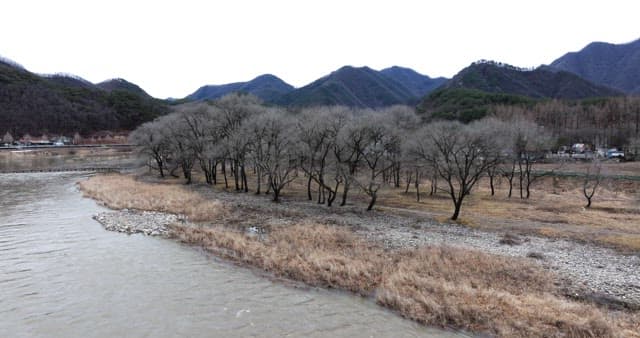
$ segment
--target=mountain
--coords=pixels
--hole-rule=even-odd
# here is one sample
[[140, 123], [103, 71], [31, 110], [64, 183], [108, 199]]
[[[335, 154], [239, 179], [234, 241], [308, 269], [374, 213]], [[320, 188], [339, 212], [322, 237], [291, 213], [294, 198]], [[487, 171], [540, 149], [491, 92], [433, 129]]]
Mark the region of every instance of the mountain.
[[613, 44], [601, 42], [595, 42], [588, 45], [580, 51], [568, 53], [551, 63], [550, 67], [560, 70], [571, 72], [597, 84], [603, 85], [623, 91], [627, 93], [640, 94], [640, 39], [633, 42], [625, 44]]
[[142, 96], [143, 97], [151, 97], [149, 94], [137, 85], [126, 80], [119, 78], [107, 80], [97, 84], [96, 86], [108, 92], [111, 92], [116, 90], [120, 90], [129, 92], [133, 94]]
[[594, 84], [572, 73], [561, 71], [553, 71], [542, 67], [531, 70], [527, 70], [491, 61], [483, 61], [474, 63], [461, 71], [441, 87], [445, 89], [459, 88], [474, 89], [486, 92], [519, 95], [535, 98], [548, 98], [579, 99], [593, 97], [622, 96], [622, 92], [603, 86]]
[[296, 89], [275, 76], [270, 74], [262, 75], [250, 81], [216, 85], [203, 86], [183, 100], [213, 100], [233, 92], [241, 92], [254, 94], [267, 103], [288, 106], [341, 105], [356, 107], [378, 107], [399, 104], [416, 104], [419, 99], [445, 82], [444, 78], [432, 78], [418, 73], [410, 69], [395, 66], [379, 71], [366, 67], [357, 68], [350, 66], [345, 66], [303, 87]]
[[411, 92], [414, 97], [422, 97], [445, 83], [448, 79], [441, 77], [435, 78], [431, 78], [428, 76], [420, 74], [411, 69], [397, 66], [392, 67], [381, 70], [380, 73], [401, 84]]
[[108, 91], [79, 77], [61, 74], [49, 75], [40, 75], [32, 73], [15, 63], [0, 58], [0, 133], [9, 132], [17, 137], [27, 133], [38, 135], [44, 132], [71, 134], [77, 132], [85, 134], [100, 130], [132, 130], [140, 124], [168, 112], [169, 108], [165, 102], [137, 93], [115, 88]]
[[266, 102], [273, 102], [283, 95], [294, 90], [294, 87], [288, 84], [276, 76], [270, 74], [266, 74], [257, 77], [250, 81], [246, 82], [241, 82], [219, 85], [207, 85], [200, 88], [186, 98], [190, 100], [211, 100], [216, 99], [233, 92], [249, 93], [257, 96]]
[[416, 96], [407, 87], [385, 75], [368, 67], [359, 67], [345, 66], [303, 87], [284, 95], [276, 103], [289, 106], [341, 105], [353, 107], [367, 107], [371, 108], [416, 102]]

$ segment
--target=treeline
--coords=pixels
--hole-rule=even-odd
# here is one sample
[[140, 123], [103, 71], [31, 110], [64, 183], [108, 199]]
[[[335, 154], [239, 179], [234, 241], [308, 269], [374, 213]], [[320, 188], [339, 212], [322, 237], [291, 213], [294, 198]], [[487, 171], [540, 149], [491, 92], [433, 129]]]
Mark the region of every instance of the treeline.
[[192, 182], [194, 169], [199, 169], [208, 184], [222, 184], [237, 191], [272, 194], [274, 201], [278, 201], [283, 190], [296, 178], [305, 179], [308, 199], [331, 206], [335, 201], [344, 206], [355, 189], [369, 198], [367, 209], [371, 210], [376, 202], [379, 190], [386, 185], [397, 188], [414, 186], [420, 200], [420, 185], [427, 177], [431, 183], [430, 193], [445, 192], [451, 199], [454, 209], [452, 220], [458, 218], [463, 201], [482, 177], [487, 176], [493, 191], [494, 178], [501, 175], [507, 178], [510, 198], [514, 187], [519, 190], [520, 198], [529, 198], [531, 185], [538, 177], [533, 170], [534, 160], [554, 143], [552, 139], [539, 125], [520, 118], [504, 122], [493, 118], [476, 121], [467, 125], [454, 121], [441, 121], [424, 125], [411, 107], [397, 106], [376, 110], [339, 107], [314, 107], [294, 113], [280, 108], [266, 107], [254, 96], [232, 94], [213, 102], [183, 105], [176, 112], [142, 125], [131, 134], [131, 141], [139, 145], [151, 168], [161, 175], [183, 176], [187, 184]]
[[426, 122], [442, 119], [462, 121], [466, 123], [489, 116], [493, 116], [503, 120], [522, 118], [533, 121], [544, 127], [556, 137], [557, 141], [556, 147], [578, 143], [585, 143], [598, 147], [626, 149], [640, 142], [640, 97], [620, 97], [598, 98], [580, 100], [536, 99], [521, 96], [497, 93], [491, 93], [469, 89], [441, 89], [429, 95], [418, 105], [417, 110]]
[[640, 97], [618, 97], [614, 98], [589, 99], [578, 101], [556, 100], [545, 100], [532, 105], [498, 105], [494, 107], [492, 114], [502, 119], [508, 119], [517, 116], [532, 120], [545, 127], [558, 137], [558, 145], [569, 145], [575, 143], [585, 143], [600, 147], [627, 149], [640, 141]]

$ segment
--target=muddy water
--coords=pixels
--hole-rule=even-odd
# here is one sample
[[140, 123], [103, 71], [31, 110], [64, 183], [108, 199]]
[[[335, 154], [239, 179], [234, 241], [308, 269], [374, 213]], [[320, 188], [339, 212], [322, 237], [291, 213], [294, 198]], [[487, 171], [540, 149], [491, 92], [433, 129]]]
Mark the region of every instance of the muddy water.
[[73, 183], [83, 178], [76, 174], [2, 174], [0, 180], [0, 337], [247, 337], [251, 336], [272, 337], [290, 336], [295, 337], [447, 337], [460, 335], [423, 327], [400, 317], [362, 298], [325, 290], [297, 288], [272, 281], [249, 270], [225, 263], [194, 249], [168, 240], [137, 235], [130, 236], [105, 231], [90, 217], [102, 209], [92, 201], [81, 197]]

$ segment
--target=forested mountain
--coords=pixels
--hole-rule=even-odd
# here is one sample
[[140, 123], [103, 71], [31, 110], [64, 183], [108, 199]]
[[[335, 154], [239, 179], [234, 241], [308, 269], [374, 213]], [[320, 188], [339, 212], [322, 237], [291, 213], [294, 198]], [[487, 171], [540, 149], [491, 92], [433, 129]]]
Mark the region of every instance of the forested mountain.
[[96, 85], [98, 87], [109, 92], [115, 91], [116, 90], [120, 90], [145, 97], [151, 97], [149, 94], [137, 85], [126, 80], [119, 78], [115, 78], [117, 79], [112, 79], [101, 82]]
[[15, 63], [5, 60], [0, 60], [0, 133], [9, 132], [17, 137], [27, 133], [38, 135], [44, 132], [71, 134], [77, 132], [84, 134], [99, 130], [132, 130], [140, 124], [168, 112], [168, 106], [162, 101], [121, 88], [104, 89], [78, 77], [60, 74], [43, 76], [32, 73]]
[[328, 105], [342, 105], [352, 107], [368, 107], [372, 108], [417, 102], [416, 98], [408, 88], [383, 74], [368, 67], [359, 67], [345, 66], [305, 86], [285, 95], [274, 103], [298, 107]]
[[486, 92], [519, 95], [535, 98], [549, 98], [578, 99], [594, 97], [623, 96], [622, 92], [603, 86], [594, 84], [572, 73], [561, 71], [554, 71], [544, 68], [539, 68], [531, 70], [526, 70], [491, 61], [484, 61], [474, 63], [461, 71], [441, 87], [451, 89], [457, 88], [474, 89]]
[[216, 99], [233, 92], [245, 93], [249, 93], [254, 95], [266, 102], [273, 102], [285, 94], [294, 90], [294, 87], [288, 84], [276, 76], [270, 74], [266, 74], [257, 77], [251, 81], [245, 82], [241, 82], [219, 85], [207, 85], [200, 88], [186, 98], [189, 100], [211, 100]]
[[568, 71], [578, 75], [592, 82], [603, 85], [623, 91], [627, 93], [640, 94], [640, 39], [633, 42], [625, 44], [612, 44], [600, 42], [595, 42], [590, 44], [578, 52], [572, 52], [568, 53], [551, 63], [550, 67], [560, 70]]
[[437, 119], [458, 120], [466, 122], [482, 118], [494, 111], [496, 106], [532, 106], [537, 100], [524, 96], [500, 93], [492, 93], [481, 91], [476, 89], [456, 88], [449, 89], [439, 89], [424, 97], [422, 101], [417, 105], [417, 112], [423, 116], [426, 120]]
[[434, 78], [430, 78], [429, 76], [423, 75], [411, 69], [397, 66], [393, 66], [380, 71], [380, 73], [401, 84], [411, 92], [414, 97], [420, 98], [436, 89], [447, 81], [448, 79], [442, 77]]

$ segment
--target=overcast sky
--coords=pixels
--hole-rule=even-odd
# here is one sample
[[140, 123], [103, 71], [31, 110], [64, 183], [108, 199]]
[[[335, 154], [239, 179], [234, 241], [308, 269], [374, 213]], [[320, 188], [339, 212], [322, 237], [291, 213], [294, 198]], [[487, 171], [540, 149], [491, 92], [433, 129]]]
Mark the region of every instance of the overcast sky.
[[121, 77], [137, 84], [155, 97], [183, 97], [205, 84], [218, 84], [249, 80], [260, 74], [272, 73], [298, 88], [344, 65], [365, 66], [380, 69], [395, 65], [406, 66], [426, 75], [450, 77], [472, 62], [481, 59], [490, 59], [524, 67], [546, 64], [568, 52], [579, 50], [592, 41], [623, 43], [640, 38], [640, 2], [632, 0], [582, 1], [545, 0], [529, 1], [405, 1], [401, 0], [383, 1], [303, 1], [254, 0], [218, 1], [73, 1], [65, 0], [49, 1], [7, 0], [0, 5], [0, 55], [9, 58], [38, 73], [73, 73], [94, 82]]

